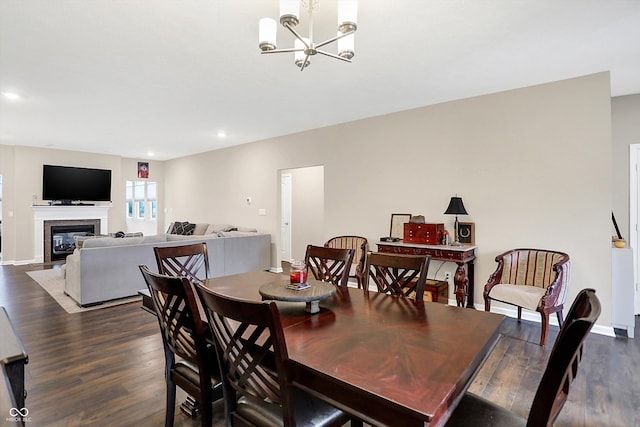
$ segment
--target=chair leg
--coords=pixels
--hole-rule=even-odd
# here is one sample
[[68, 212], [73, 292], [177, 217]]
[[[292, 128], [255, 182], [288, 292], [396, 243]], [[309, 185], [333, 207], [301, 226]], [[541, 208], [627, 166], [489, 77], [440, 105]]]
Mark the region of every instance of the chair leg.
[[485, 296], [484, 298], [485, 302], [485, 310], [486, 312], [490, 312], [491, 304], [491, 300], [490, 298]]
[[519, 323], [521, 321], [522, 311], [522, 307], [517, 307], [517, 317]]
[[541, 337], [540, 342], [540, 346], [545, 346], [547, 338], [549, 326], [549, 317], [550, 313], [547, 311], [543, 310], [542, 312], [541, 310], [542, 324]]
[[201, 423], [202, 427], [212, 427], [212, 399], [211, 386], [209, 388], [208, 394], [206, 390], [201, 392], [201, 400], [200, 404], [201, 412]]
[[169, 376], [166, 381], [167, 390], [166, 391], [166, 408], [165, 423], [165, 427], [173, 427], [174, 423], [175, 410], [176, 394], [176, 386], [173, 382]]
[[556, 312], [558, 320], [559, 326], [561, 329], [563, 326], [564, 322], [562, 310], [561, 308], [560, 310]]

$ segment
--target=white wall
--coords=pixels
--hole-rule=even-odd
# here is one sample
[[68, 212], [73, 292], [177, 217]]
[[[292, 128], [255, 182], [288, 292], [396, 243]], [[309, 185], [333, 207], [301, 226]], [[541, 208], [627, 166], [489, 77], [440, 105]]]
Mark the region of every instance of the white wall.
[[[494, 257], [505, 250], [517, 247], [553, 248], [569, 253], [574, 261], [569, 301], [584, 287], [595, 288], [602, 302], [603, 310], [599, 323], [609, 326], [611, 317], [610, 213], [612, 201], [611, 111], [609, 73], [599, 74], [426, 107], [362, 120], [168, 161], [165, 165], [166, 189], [166, 206], [175, 219], [251, 225], [272, 234], [272, 266], [278, 267], [279, 203], [279, 170], [324, 165], [325, 187], [323, 240], [334, 235], [351, 234], [363, 235], [369, 239], [373, 250], [379, 237], [387, 234], [390, 214], [397, 212], [423, 214], [429, 222], [443, 222], [451, 230], [453, 218], [443, 215], [451, 195], [461, 195], [470, 215], [459, 219], [476, 222], [476, 241], [479, 246], [476, 273], [475, 301], [482, 302], [482, 286], [495, 267]], [[243, 198], [252, 194], [254, 204], [247, 206]], [[256, 216], [259, 208], [267, 209], [267, 216]]]

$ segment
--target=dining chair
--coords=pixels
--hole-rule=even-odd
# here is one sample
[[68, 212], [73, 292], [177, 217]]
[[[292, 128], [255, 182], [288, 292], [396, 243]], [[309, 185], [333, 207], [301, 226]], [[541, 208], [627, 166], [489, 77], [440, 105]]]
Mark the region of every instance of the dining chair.
[[173, 276], [184, 276], [190, 279], [192, 282], [199, 283], [210, 277], [210, 268], [206, 242], [176, 246], [153, 247], [157, 263], [158, 271], [162, 274]]
[[356, 280], [358, 288], [362, 288], [364, 280], [363, 276], [365, 259], [366, 255], [369, 250], [368, 242], [365, 237], [349, 235], [337, 236], [330, 239], [323, 245], [326, 247], [345, 249], [355, 249], [355, 254], [349, 268], [349, 278], [353, 278]]
[[276, 302], [257, 302], [241, 300], [219, 294], [198, 284], [196, 288], [205, 309], [209, 327], [214, 338], [222, 374], [225, 413], [227, 425], [258, 426], [341, 426], [350, 419], [344, 412], [298, 389], [294, 389], [289, 374], [289, 359], [283, 330]]
[[418, 300], [423, 300], [427, 274], [431, 258], [430, 256], [420, 255], [412, 255], [396, 254], [376, 252], [369, 252], [366, 257], [365, 270], [365, 276], [364, 288], [368, 290], [370, 281], [374, 282], [377, 288], [378, 292], [407, 297], [412, 297]]
[[537, 389], [527, 420], [512, 412], [470, 392], [466, 393], [454, 411], [446, 426], [453, 427], [474, 426], [478, 427], [507, 426], [525, 426], [529, 427], [552, 426], [564, 405], [567, 399], [570, 387], [578, 372], [578, 366], [583, 357], [584, 340], [599, 316], [601, 309], [600, 303], [593, 289], [583, 289], [578, 295], [571, 307], [552, 350], [547, 365]]
[[208, 427], [212, 426], [212, 402], [222, 398], [222, 385], [213, 345], [206, 340], [205, 328], [197, 305], [192, 283], [187, 277], [174, 277], [153, 273], [145, 265], [139, 266], [152, 298], [162, 337], [165, 360], [166, 401], [165, 427], [173, 426], [175, 412], [176, 386], [178, 386], [190, 395], [198, 398], [201, 415], [201, 426]]
[[355, 249], [343, 249], [327, 247], [308, 245], [305, 254], [305, 262], [308, 272], [314, 279], [332, 283], [337, 286], [347, 286], [349, 277], [349, 270], [355, 253]]
[[563, 323], [563, 310], [568, 288], [571, 264], [569, 256], [565, 253], [556, 251], [540, 249], [514, 249], [498, 255], [495, 259], [498, 264], [496, 270], [489, 278], [484, 288], [485, 311], [489, 311], [493, 300], [517, 306], [518, 321], [521, 320], [522, 307], [537, 312], [541, 313], [541, 332], [540, 345], [545, 346], [549, 327], [549, 318], [552, 313], [556, 313], [560, 328]]

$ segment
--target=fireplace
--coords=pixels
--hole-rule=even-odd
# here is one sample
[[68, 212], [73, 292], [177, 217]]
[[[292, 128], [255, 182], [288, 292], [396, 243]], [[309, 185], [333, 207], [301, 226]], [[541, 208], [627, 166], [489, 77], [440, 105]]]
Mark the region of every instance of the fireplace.
[[100, 226], [100, 220], [87, 219], [85, 220], [64, 220], [44, 221], [43, 245], [44, 249], [44, 262], [49, 262], [66, 259], [67, 255], [73, 253], [75, 246], [75, 241], [74, 236], [86, 236], [95, 235]]
[[95, 225], [77, 225], [75, 226], [51, 226], [51, 233], [50, 245], [51, 257], [51, 261], [66, 259], [66, 256], [74, 252], [75, 247], [75, 236], [91, 236], [95, 234]]

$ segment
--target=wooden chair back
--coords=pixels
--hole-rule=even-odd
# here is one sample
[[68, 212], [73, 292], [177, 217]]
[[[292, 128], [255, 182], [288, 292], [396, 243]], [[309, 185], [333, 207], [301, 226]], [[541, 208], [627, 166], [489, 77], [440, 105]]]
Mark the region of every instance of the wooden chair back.
[[161, 331], [164, 344], [175, 354], [186, 360], [197, 363], [198, 359], [198, 347], [202, 345], [205, 349], [205, 330], [190, 283], [189, 279], [185, 277], [172, 277], [151, 272], [146, 266], [139, 266], [152, 298]]
[[236, 408], [239, 395], [262, 401], [267, 401], [282, 405], [282, 412], [285, 419], [285, 425], [293, 425], [292, 402], [287, 385], [289, 380], [283, 363], [288, 360], [288, 355], [276, 302], [262, 303], [239, 300], [219, 294], [199, 284], [197, 290], [206, 313], [208, 321], [216, 346], [216, 351], [222, 374], [225, 400], [225, 408], [227, 420], [231, 420]]
[[570, 387], [578, 372], [578, 366], [582, 359], [584, 340], [600, 315], [601, 309], [600, 303], [593, 289], [583, 289], [578, 295], [571, 307], [552, 350], [548, 363], [537, 390], [529, 415], [527, 423], [528, 427], [553, 425], [559, 413], [567, 399]]
[[212, 402], [214, 398], [213, 384], [217, 385], [216, 398], [220, 398], [220, 384], [217, 378], [218, 370], [207, 344], [206, 328], [202, 321], [192, 283], [187, 277], [174, 277], [153, 273], [145, 265], [139, 266], [152, 298], [161, 333], [165, 358], [165, 379], [167, 383], [167, 392], [166, 425], [173, 425], [175, 405], [175, 386], [178, 385], [190, 395], [196, 397], [200, 403], [202, 425], [212, 425]]
[[[323, 245], [326, 247], [345, 249], [354, 249], [355, 253], [351, 263], [355, 265], [355, 270], [353, 273], [349, 272], [349, 277], [356, 280], [360, 289], [364, 281], [364, 267], [366, 255], [369, 250], [368, 242], [365, 237], [359, 236], [345, 235], [347, 236], [337, 236], [330, 239]], [[348, 271], [352, 271], [350, 267]]]
[[185, 276], [195, 283], [200, 283], [210, 276], [210, 268], [206, 242], [176, 246], [154, 247], [154, 251], [156, 259], [158, 270], [161, 274], [172, 276]]
[[349, 273], [355, 251], [354, 249], [343, 249], [308, 245], [306, 251], [305, 258], [305, 262], [308, 272], [314, 279], [332, 283], [337, 286], [347, 286], [349, 277]]
[[370, 279], [374, 282], [379, 292], [408, 297], [412, 296], [417, 300], [423, 300], [428, 269], [431, 258], [430, 256], [396, 254], [375, 252], [369, 252], [366, 257], [365, 270], [365, 276], [364, 288], [368, 289]]

